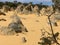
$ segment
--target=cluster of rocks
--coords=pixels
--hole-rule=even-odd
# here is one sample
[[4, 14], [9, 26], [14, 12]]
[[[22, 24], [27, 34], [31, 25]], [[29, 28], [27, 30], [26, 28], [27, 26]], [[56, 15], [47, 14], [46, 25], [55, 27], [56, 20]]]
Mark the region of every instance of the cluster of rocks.
[[51, 14], [52, 11], [53, 13], [53, 7], [51, 6], [47, 6], [47, 8], [43, 7], [42, 6], [40, 10], [40, 7], [38, 5], [34, 5], [34, 6], [31, 4], [29, 4], [25, 6], [24, 4], [21, 4], [16, 7], [17, 8], [10, 7], [6, 5], [5, 5], [2, 7], [2, 11], [0, 8], [0, 12], [3, 12], [14, 11], [17, 13], [26, 14], [33, 14], [31, 13], [38, 15], [47, 15]]
[[27, 14], [36, 13], [37, 15], [41, 12], [39, 12], [39, 8], [36, 4], [34, 7], [30, 4], [29, 4], [26, 6], [24, 6], [23, 4], [18, 6], [17, 7], [15, 11], [18, 13]]
[[[34, 6], [31, 4], [29, 4], [25, 6], [24, 4], [21, 4], [16, 7], [17, 8], [10, 7], [7, 5], [3, 5], [2, 9], [0, 9], [1, 13], [2, 12], [15, 11], [17, 13], [27, 14], [31, 14], [32, 13], [38, 15], [40, 14], [40, 10], [43, 10], [41, 9], [40, 8], [38, 5], [34, 5]], [[43, 8], [43, 7], [42, 6], [42, 8]]]
[[9, 5], [3, 5], [2, 9], [0, 9], [1, 12], [5, 12], [12, 11], [16, 11], [17, 13], [21, 13], [25, 14], [29, 13], [28, 14], [33, 12], [34, 13], [39, 13], [39, 7], [37, 5], [33, 6], [30, 4], [29, 4], [26, 6], [22, 4], [18, 5], [15, 9], [12, 7], [7, 6]]

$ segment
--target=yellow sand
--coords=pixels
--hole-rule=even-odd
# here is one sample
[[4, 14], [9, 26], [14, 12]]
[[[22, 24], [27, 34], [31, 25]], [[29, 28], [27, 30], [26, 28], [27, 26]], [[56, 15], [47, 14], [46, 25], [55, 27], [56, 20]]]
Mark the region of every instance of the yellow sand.
[[[24, 26], [27, 28], [28, 32], [27, 33], [25, 32], [24, 34], [22, 33], [19, 34], [19, 36], [13, 35], [15, 36], [11, 35], [13, 36], [8, 36], [0, 35], [0, 45], [38, 45], [39, 40], [40, 42], [41, 33], [41, 29], [43, 29], [43, 28], [49, 32], [50, 32], [50, 28], [48, 24], [48, 21], [47, 16], [38, 16], [34, 14], [24, 15], [22, 15], [18, 14]], [[0, 21], [0, 25], [3, 26], [8, 26], [8, 25], [11, 21], [13, 19], [10, 19], [10, 16], [13, 15], [14, 12], [8, 12], [6, 16], [0, 16], [0, 20], [2, 18], [4, 18], [8, 20], [6, 22], [2, 21]], [[58, 22], [58, 27], [53, 26], [54, 32], [60, 32], [60, 22]], [[27, 41], [25, 44], [22, 40], [23, 37], [25, 37]]]

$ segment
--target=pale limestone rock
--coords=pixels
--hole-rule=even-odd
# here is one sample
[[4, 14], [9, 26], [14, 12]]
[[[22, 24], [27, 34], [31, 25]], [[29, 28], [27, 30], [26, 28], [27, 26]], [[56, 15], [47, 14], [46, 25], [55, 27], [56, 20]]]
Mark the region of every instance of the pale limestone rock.
[[40, 15], [47, 15], [45, 13], [46, 9], [47, 8], [42, 8], [40, 11]]

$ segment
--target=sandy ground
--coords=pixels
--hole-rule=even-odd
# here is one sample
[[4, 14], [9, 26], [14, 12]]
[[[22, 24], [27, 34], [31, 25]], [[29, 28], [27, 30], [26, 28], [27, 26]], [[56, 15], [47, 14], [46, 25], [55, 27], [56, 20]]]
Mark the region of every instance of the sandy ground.
[[[28, 32], [23, 34], [24, 33], [20, 33], [19, 36], [13, 35], [15, 36], [8, 36], [0, 35], [0, 45], [39, 45], [38, 42], [40, 41], [41, 33], [41, 29], [45, 29], [46, 31], [50, 32], [50, 28], [48, 22], [48, 20], [46, 16], [38, 16], [33, 14], [27, 15], [22, 15], [18, 14], [24, 26], [27, 28]], [[11, 21], [10, 16], [13, 15], [13, 12], [12, 12], [5, 13], [8, 15], [4, 16], [0, 16], [0, 19], [3, 18], [7, 20], [8, 21], [3, 22], [5, 21], [0, 21], [0, 25], [3, 26], [8, 26], [8, 25]], [[54, 31], [55, 33], [58, 32], [60, 33], [59, 30], [60, 32], [60, 22], [56, 22], [58, 23], [58, 26], [57, 27], [53, 26]], [[25, 44], [22, 39], [24, 37], [25, 37], [27, 41]]]

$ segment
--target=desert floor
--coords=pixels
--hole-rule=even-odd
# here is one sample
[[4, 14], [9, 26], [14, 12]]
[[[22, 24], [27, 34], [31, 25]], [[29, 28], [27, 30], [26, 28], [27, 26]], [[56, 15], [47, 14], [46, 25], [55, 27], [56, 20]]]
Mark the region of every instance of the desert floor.
[[[7, 36], [1, 35], [0, 36], [0, 45], [39, 45], [38, 42], [40, 42], [41, 33], [41, 29], [45, 29], [46, 31], [50, 32], [50, 25], [49, 27], [47, 16], [39, 16], [32, 14], [26, 15], [22, 15], [18, 14], [24, 26], [27, 28], [28, 32], [24, 33], [26, 32], [22, 33], [19, 33], [19, 36], [13, 35], [9, 36], [5, 35]], [[1, 14], [0, 18], [3, 18], [7, 20], [8, 21], [3, 22], [5, 21], [0, 21], [0, 25], [3, 26], [7, 26], [11, 21], [10, 16], [13, 15], [13, 12], [9, 12], [5, 14], [8, 14], [6, 16], [2, 16]], [[57, 28], [56, 26], [53, 26], [54, 31], [55, 33], [58, 32], [60, 33], [60, 22], [59, 21], [57, 22], [58, 24]], [[27, 41], [25, 44], [22, 39], [24, 37], [25, 37]]]

